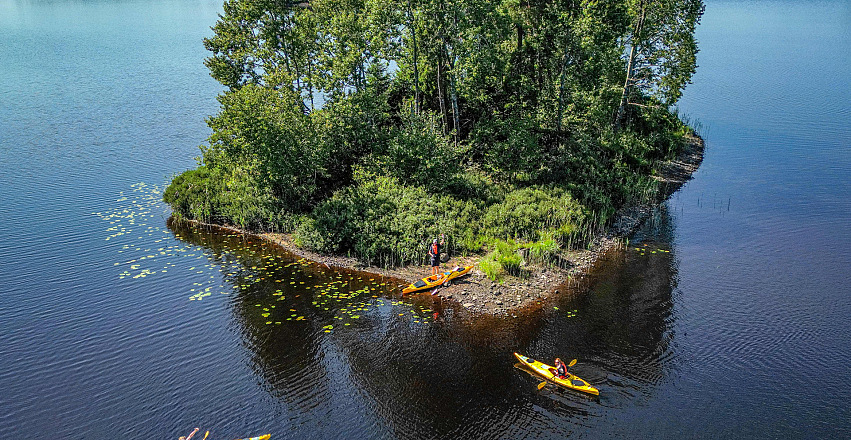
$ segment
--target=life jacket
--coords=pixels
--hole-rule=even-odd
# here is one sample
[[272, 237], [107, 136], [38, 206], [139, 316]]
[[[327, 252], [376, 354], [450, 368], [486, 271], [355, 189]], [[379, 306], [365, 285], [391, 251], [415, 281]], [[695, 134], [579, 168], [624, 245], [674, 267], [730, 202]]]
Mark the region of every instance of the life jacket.
[[431, 251], [432, 255], [439, 256], [439, 246], [437, 243], [433, 243], [431, 246]]
[[567, 368], [563, 362], [560, 362], [556, 370], [557, 370], [557, 374], [559, 377], [563, 377], [567, 376]]

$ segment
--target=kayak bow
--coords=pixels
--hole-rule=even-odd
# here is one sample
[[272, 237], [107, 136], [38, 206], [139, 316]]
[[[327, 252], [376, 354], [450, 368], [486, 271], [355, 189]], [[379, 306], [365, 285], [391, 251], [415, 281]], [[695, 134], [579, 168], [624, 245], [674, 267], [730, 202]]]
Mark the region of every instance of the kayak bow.
[[514, 355], [522, 364], [536, 374], [551, 382], [568, 389], [574, 390], [594, 395], [599, 397], [599, 390], [593, 387], [584, 380], [569, 372], [567, 378], [562, 379], [556, 376], [553, 372], [555, 368], [549, 365], [540, 362], [536, 360], [522, 355], [515, 352]]

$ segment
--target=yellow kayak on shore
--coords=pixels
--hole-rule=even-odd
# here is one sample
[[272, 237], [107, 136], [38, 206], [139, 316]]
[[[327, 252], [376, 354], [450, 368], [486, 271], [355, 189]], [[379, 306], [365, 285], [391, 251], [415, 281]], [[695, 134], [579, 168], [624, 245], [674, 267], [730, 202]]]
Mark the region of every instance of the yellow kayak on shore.
[[453, 280], [468, 273], [474, 266], [467, 266], [461, 267], [459, 266], [451, 270], [427, 277], [410, 284], [410, 285], [401, 291], [405, 294], [437, 287], [442, 286], [449, 286]]
[[545, 379], [562, 387], [598, 396], [599, 396], [599, 390], [593, 387], [584, 380], [571, 373], [565, 378], [560, 378], [554, 374], [555, 368], [549, 365], [540, 362], [536, 360], [522, 355], [515, 352], [514, 355], [524, 366]]

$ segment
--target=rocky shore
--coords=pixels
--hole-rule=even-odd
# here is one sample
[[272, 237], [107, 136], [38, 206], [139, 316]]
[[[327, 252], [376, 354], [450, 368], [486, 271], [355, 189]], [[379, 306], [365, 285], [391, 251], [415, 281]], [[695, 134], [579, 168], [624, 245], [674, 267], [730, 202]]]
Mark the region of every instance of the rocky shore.
[[[482, 272], [475, 268], [466, 276], [459, 279], [450, 286], [413, 294], [418, 295], [435, 295], [446, 300], [455, 301], [471, 312], [495, 315], [504, 315], [540, 303], [556, 292], [569, 290], [572, 280], [581, 279], [596, 262], [608, 251], [622, 245], [625, 238], [634, 232], [649, 216], [653, 209], [684, 185], [698, 168], [703, 159], [704, 141], [698, 137], [693, 137], [680, 155], [673, 160], [660, 164], [654, 177], [660, 182], [660, 190], [655, 201], [644, 205], [628, 207], [620, 212], [612, 226], [592, 242], [589, 250], [576, 250], [566, 251], [561, 254], [557, 265], [546, 266], [536, 265], [526, 265], [522, 267], [527, 276], [521, 278], [508, 276], [500, 282], [492, 282]], [[262, 233], [256, 235], [279, 245], [292, 253], [327, 266], [352, 269], [398, 279], [400, 284], [408, 284], [431, 273], [428, 266], [411, 266], [388, 269], [364, 265], [354, 258], [319, 254], [297, 247], [289, 234]], [[476, 265], [479, 256], [454, 257], [440, 267], [445, 270], [457, 266]], [[245, 233], [238, 228], [216, 225], [228, 229]]]

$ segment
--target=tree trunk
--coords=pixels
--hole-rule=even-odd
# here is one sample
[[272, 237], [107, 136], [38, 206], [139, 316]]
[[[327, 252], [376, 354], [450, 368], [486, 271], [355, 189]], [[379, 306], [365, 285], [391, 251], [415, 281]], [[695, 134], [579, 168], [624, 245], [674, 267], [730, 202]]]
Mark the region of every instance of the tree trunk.
[[312, 60], [312, 56], [308, 56], [308, 84], [310, 95], [310, 99], [311, 111], [315, 111], [314, 100], [314, 91], [313, 76], [312, 67], [313, 63]]
[[408, 7], [410, 18], [410, 22], [409, 26], [412, 32], [413, 46], [413, 68], [415, 92], [415, 101], [414, 106], [415, 114], [420, 114], [421, 108], [419, 83], [418, 60], [418, 51], [416, 31], [416, 23], [414, 19], [414, 16], [410, 1], [408, 3]]
[[622, 94], [615, 118], [615, 127], [620, 128], [624, 121], [626, 107], [628, 103], [628, 98], [631, 91], [631, 83], [633, 80], [633, 74], [636, 48], [634, 43], [631, 48], [627, 66], [627, 73], [624, 85], [622, 90]]
[[[460, 118], [458, 104], [457, 91], [455, 77], [456, 56], [454, 50], [452, 54], [449, 54], [447, 49], [447, 56], [449, 63], [449, 78], [450, 92], [452, 104], [453, 120], [454, 136], [455, 146], [457, 147], [460, 134]], [[453, 14], [453, 29], [456, 36], [457, 34], [457, 16]], [[447, 43], [446, 48], [450, 47]]]
[[570, 59], [567, 48], [565, 50], [560, 73], [559, 84], [558, 111], [557, 130], [557, 134], [559, 137], [559, 146], [561, 143], [561, 134], [564, 103], [565, 84], [567, 67]]
[[443, 82], [444, 82], [443, 61], [443, 51], [440, 49], [437, 59], [437, 88], [440, 110], [443, 121], [444, 133], [446, 133], [449, 124], [448, 117], [448, 112], [444, 96], [445, 88]]
[[626, 77], [619, 106], [615, 118], [614, 124], [616, 128], [620, 128], [623, 124], [630, 94], [632, 90], [632, 83], [634, 82], [635, 64], [637, 53], [636, 49], [640, 42], [641, 34], [645, 18], [646, 6], [645, 1], [640, 1], [640, 12], [632, 38], [630, 53], [627, 66]]
[[452, 73], [449, 74], [450, 90], [452, 105], [454, 132], [455, 132], [454, 137], [456, 147], [457, 146], [460, 133], [460, 122], [457, 93], [454, 76], [454, 60], [450, 67]]

